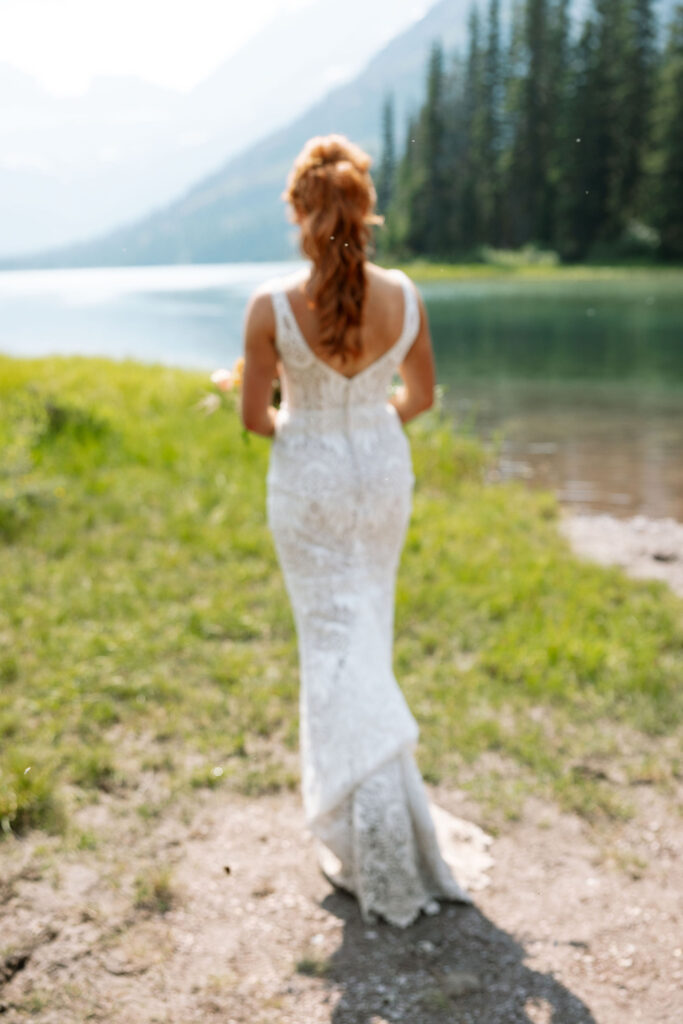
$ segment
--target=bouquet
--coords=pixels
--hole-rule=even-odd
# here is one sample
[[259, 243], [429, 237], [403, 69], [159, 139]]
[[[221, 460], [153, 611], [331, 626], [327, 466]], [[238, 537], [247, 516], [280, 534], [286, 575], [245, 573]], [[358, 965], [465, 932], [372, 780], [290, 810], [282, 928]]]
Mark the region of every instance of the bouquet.
[[[242, 386], [244, 366], [244, 356], [239, 356], [231, 369], [219, 368], [211, 374], [210, 379], [214, 389], [206, 394], [198, 403], [197, 408], [203, 410], [207, 415], [213, 413], [222, 405], [231, 400], [232, 396], [240, 392]], [[274, 379], [273, 384], [273, 405], [278, 408], [281, 401], [280, 379]], [[242, 433], [246, 436], [247, 432], [245, 429]]]
[[220, 392], [239, 391], [242, 385], [244, 362], [244, 356], [239, 356], [235, 363], [231, 371], [223, 368], [218, 369], [211, 374], [211, 381]]
[[227, 399], [227, 395], [232, 392], [238, 392], [241, 388], [244, 363], [244, 357], [240, 356], [235, 362], [232, 369], [219, 368], [212, 373], [210, 379], [214, 387], [212, 391], [205, 394], [203, 398], [197, 403], [197, 408], [201, 409], [208, 415], [216, 411]]

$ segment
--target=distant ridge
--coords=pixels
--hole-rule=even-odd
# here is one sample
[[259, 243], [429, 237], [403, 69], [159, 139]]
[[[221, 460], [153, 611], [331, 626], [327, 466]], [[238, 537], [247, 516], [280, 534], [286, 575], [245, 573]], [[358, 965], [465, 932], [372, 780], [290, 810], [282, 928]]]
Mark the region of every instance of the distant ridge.
[[285, 128], [276, 131], [233, 158], [173, 202], [136, 221], [95, 239], [28, 255], [0, 260], [1, 269], [228, 262], [287, 258], [295, 254], [293, 237], [280, 196], [293, 158], [310, 135], [335, 131], [346, 134], [377, 156], [381, 109], [387, 93], [392, 92], [396, 101], [398, 142], [402, 147], [405, 113], [418, 110], [423, 95], [425, 67], [431, 45], [438, 39], [448, 52], [464, 43], [470, 0], [440, 0], [424, 17], [385, 46], [352, 82], [339, 86]]

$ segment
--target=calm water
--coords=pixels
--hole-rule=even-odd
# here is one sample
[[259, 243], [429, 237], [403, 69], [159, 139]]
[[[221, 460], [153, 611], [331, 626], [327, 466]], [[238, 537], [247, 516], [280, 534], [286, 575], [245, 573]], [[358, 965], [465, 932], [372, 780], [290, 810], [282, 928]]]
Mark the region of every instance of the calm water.
[[[485, 437], [502, 436], [501, 473], [555, 489], [565, 503], [582, 510], [605, 510], [621, 516], [639, 513], [683, 519], [683, 274], [631, 275], [626, 282], [595, 279], [589, 282], [504, 280], [432, 283], [421, 288], [429, 310], [443, 400], [458, 421]], [[240, 352], [245, 300], [257, 282], [294, 268], [297, 264], [260, 264], [17, 272], [0, 273], [0, 350], [14, 354], [97, 354], [206, 369], [230, 364]]]

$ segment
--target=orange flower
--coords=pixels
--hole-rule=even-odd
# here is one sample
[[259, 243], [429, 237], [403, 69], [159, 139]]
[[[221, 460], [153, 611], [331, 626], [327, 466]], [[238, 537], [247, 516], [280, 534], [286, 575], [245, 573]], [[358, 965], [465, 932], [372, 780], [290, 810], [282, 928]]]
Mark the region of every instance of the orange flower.
[[211, 374], [211, 382], [221, 391], [227, 392], [234, 390], [240, 390], [242, 384], [244, 361], [244, 356], [239, 356], [236, 361], [231, 371], [224, 368], [218, 369]]
[[232, 373], [233, 387], [237, 389], [241, 388], [243, 380], [244, 361], [245, 362], [243, 355], [237, 358], [237, 359], [233, 367]]

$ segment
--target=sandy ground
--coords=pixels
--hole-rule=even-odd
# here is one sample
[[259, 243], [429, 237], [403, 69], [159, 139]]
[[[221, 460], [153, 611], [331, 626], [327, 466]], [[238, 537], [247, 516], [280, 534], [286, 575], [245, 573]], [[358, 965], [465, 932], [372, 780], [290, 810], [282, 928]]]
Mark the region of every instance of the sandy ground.
[[[100, 1020], [115, 1024], [190, 1024], [215, 1021], [225, 1024], [381, 1024], [387, 1022], [482, 1024], [631, 1024], [679, 1024], [683, 1017], [683, 845], [675, 795], [630, 786], [638, 807], [635, 818], [604, 833], [537, 801], [528, 802], [523, 817], [492, 840], [473, 908], [455, 903], [403, 930], [383, 924], [364, 926], [353, 898], [332, 889], [318, 870], [313, 842], [305, 831], [298, 793], [279, 794], [254, 800], [213, 789], [179, 800], [152, 825], [135, 813], [136, 793], [103, 794], [99, 803], [72, 811], [77, 824], [99, 831], [99, 848], [52, 855], [57, 843], [36, 834], [3, 844], [4, 885], [0, 889], [0, 1017], [7, 1023], [62, 1024]], [[136, 876], [166, 870], [169, 907], [138, 905]], [[439, 807], [471, 823], [479, 812], [460, 792], [430, 789], [430, 795]]]
[[[679, 1024], [683, 1019], [683, 793], [616, 781], [636, 809], [632, 820], [597, 827], [536, 800], [528, 800], [519, 821], [508, 822], [492, 840], [475, 829], [475, 844], [455, 834], [458, 821], [482, 823], [481, 809], [460, 791], [430, 788], [430, 797], [441, 810], [439, 827], [448, 831], [449, 856], [462, 866], [461, 880], [472, 884], [475, 906], [449, 905], [405, 930], [362, 922], [354, 899], [332, 889], [318, 870], [314, 842], [306, 832], [298, 793], [247, 799], [221, 789], [196, 791], [174, 801], [151, 821], [136, 810], [163, 796], [163, 781], [143, 772], [133, 789], [102, 793], [96, 803], [80, 805], [74, 793], [71, 820], [98, 840], [94, 848], [62, 850], [59, 839], [36, 833], [0, 844], [0, 1019], [8, 1024], [80, 1024], [89, 1020], [117, 1024], [389, 1024]], [[617, 560], [633, 573], [663, 577], [682, 590], [683, 527], [671, 521], [615, 520], [607, 516], [571, 516], [562, 524], [579, 553], [602, 560]]]
[[560, 529], [570, 541], [576, 553], [601, 563], [619, 565], [635, 577], [659, 579], [669, 584], [676, 593], [683, 596], [683, 524], [671, 518], [657, 519], [640, 516], [622, 519], [606, 514], [576, 514], [565, 511], [560, 522]]

